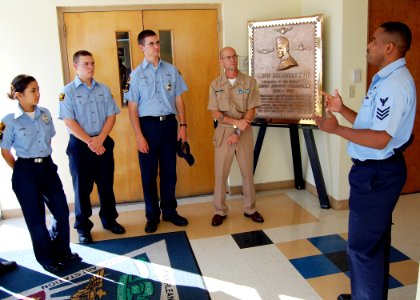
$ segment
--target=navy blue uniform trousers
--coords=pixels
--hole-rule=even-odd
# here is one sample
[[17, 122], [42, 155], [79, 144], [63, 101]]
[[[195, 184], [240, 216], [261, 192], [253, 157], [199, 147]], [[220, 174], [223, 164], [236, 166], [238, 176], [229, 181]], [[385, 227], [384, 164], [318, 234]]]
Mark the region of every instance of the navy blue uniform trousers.
[[349, 228], [347, 250], [350, 269], [352, 299], [361, 300], [361, 299], [378, 300], [387, 299], [389, 276], [389, 264], [391, 237], [392, 213], [406, 180], [407, 172], [403, 154], [396, 154], [392, 158], [380, 161], [355, 161], [349, 175], [350, 189], [349, 207], [350, 211], [349, 220]]
[[[34, 162], [34, 159], [26, 159], [18, 158], [15, 163], [12, 178], [12, 187], [21, 206], [23, 215], [31, 237], [34, 253], [37, 260], [41, 265], [51, 264], [66, 255], [71, 254], [70, 246], [69, 221], [69, 211], [65, 195], [63, 190], [62, 183], [57, 173], [57, 167], [53, 162], [51, 157], [43, 158], [43, 162], [39, 163]], [[46, 224], [45, 204], [51, 213], [51, 228], [49, 231]]]
[[104, 154], [98, 155], [93, 152], [89, 149], [88, 145], [71, 134], [67, 150], [75, 197], [75, 221], [74, 228], [80, 233], [84, 233], [88, 232], [92, 229], [93, 224], [89, 219], [92, 214], [92, 210], [90, 198], [94, 183], [96, 183], [99, 197], [100, 207], [99, 215], [103, 226], [112, 226], [118, 216], [113, 186], [114, 182], [114, 158], [113, 154], [114, 142], [111, 137], [107, 137], [103, 144], [106, 150]]
[[[149, 147], [149, 153], [143, 153], [139, 152], [139, 160], [144, 197], [146, 209], [146, 217], [148, 221], [159, 222], [161, 211], [163, 215], [169, 217], [176, 214], [177, 203], [175, 197], [176, 179], [176, 155], [177, 133], [177, 121], [173, 114], [167, 119], [161, 122], [158, 117], [140, 117], [140, 125], [142, 132], [148, 143]], [[160, 205], [157, 184], [158, 169], [159, 170], [160, 186]]]

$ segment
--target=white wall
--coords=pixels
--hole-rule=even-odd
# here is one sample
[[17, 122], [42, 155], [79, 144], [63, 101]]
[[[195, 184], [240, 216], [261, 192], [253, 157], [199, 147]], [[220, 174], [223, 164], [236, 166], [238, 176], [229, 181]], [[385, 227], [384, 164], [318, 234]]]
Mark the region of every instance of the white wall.
[[[149, 5], [178, 3], [182, 4], [202, 4], [210, 2], [202, 0], [149, 1], [109, 0], [37, 0], [0, 1], [0, 55], [1, 59], [0, 70], [0, 117], [8, 113], [13, 105], [6, 97], [12, 78], [18, 74], [23, 73], [35, 76], [40, 84], [41, 94], [40, 105], [47, 107], [55, 118], [57, 113], [58, 92], [64, 83], [60, 52], [57, 16], [56, 7], [110, 6], [115, 5]], [[210, 3], [221, 3], [223, 45], [230, 45], [236, 48], [239, 55], [244, 56], [248, 55], [247, 21], [254, 21], [303, 16], [321, 13], [325, 14], [324, 38], [324, 82], [328, 91], [336, 87], [345, 88], [343, 82], [348, 81], [350, 68], [362, 68], [365, 75], [364, 63], [353, 53], [365, 49], [366, 42], [365, 33], [367, 26], [366, 16], [367, 12], [366, 0], [267, 0], [263, 1], [245, 0], [217, 0]], [[268, 128], [255, 178], [256, 183], [283, 181], [293, 179], [293, 170], [291, 162], [291, 154], [288, 129]], [[347, 175], [345, 149], [345, 144], [340, 139], [316, 132], [315, 136], [320, 154], [328, 193], [337, 199], [347, 199], [347, 184], [343, 178]], [[53, 159], [59, 167], [59, 172], [69, 202], [73, 202], [73, 194], [65, 149], [67, 144], [68, 135], [61, 121], [55, 120], [57, 135], [53, 140]], [[2, 159], [0, 162], [0, 209], [5, 210], [19, 208], [10, 183], [11, 171]], [[231, 185], [238, 185], [241, 181], [236, 164], [231, 174]], [[307, 181], [314, 182], [305, 154], [303, 160]], [[358, 99], [364, 93], [363, 84], [358, 84], [357, 89]], [[302, 152], [306, 151], [303, 144]]]

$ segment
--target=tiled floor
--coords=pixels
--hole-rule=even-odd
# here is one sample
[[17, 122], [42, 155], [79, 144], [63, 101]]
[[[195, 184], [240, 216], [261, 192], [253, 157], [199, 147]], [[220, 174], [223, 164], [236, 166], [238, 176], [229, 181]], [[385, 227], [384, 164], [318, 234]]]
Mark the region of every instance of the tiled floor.
[[[211, 196], [188, 198], [179, 200], [179, 213], [188, 218], [190, 224], [184, 228], [179, 228], [167, 222], [160, 222], [158, 232], [186, 230], [200, 268], [205, 278], [205, 282], [213, 299], [336, 299], [337, 295], [350, 290], [345, 249], [348, 215], [348, 211], [340, 211], [320, 209], [318, 199], [306, 191], [290, 189], [259, 193], [257, 203], [258, 209], [266, 220], [263, 224], [258, 224], [243, 216], [242, 203], [238, 195], [228, 201], [230, 209], [228, 217], [220, 227], [212, 227], [210, 223], [212, 215]], [[420, 240], [418, 236], [420, 204], [420, 194], [402, 195], [394, 214], [393, 245], [389, 299], [415, 299], [420, 256]], [[30, 239], [22, 218], [0, 221], [0, 237], [2, 250], [30, 248]], [[145, 222], [143, 204], [130, 204], [117, 207], [120, 213], [119, 222], [125, 226], [127, 230], [123, 237], [143, 235]], [[95, 208], [93, 236], [94, 240], [119, 238], [102, 229]], [[77, 242], [77, 233], [72, 229], [72, 242]], [[33, 262], [23, 262], [31, 265], [37, 267]]]

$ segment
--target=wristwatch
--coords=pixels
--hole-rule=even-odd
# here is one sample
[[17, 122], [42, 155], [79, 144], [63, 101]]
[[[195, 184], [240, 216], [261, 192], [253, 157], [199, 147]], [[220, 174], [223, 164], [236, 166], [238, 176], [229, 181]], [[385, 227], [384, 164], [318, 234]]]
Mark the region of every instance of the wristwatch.
[[238, 127], [237, 125], [233, 125], [234, 130], [235, 129], [234, 133], [238, 136], [240, 136], [241, 132], [241, 131]]

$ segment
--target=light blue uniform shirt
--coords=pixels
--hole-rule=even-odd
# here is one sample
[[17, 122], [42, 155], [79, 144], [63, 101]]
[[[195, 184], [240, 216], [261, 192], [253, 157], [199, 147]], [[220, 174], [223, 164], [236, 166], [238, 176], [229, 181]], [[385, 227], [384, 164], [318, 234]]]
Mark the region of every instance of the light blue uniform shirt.
[[68, 84], [63, 89], [59, 104], [59, 119], [73, 119], [81, 126], [88, 135], [95, 136], [100, 133], [106, 120], [106, 118], [112, 115], [118, 114], [120, 110], [116, 104], [108, 87], [103, 84], [99, 83], [92, 79], [92, 84], [90, 88], [80, 80], [78, 76], [76, 76], [75, 80]]
[[161, 116], [171, 114], [177, 114], [176, 105], [176, 97], [179, 96], [188, 89], [182, 77], [174, 66], [164, 61], [160, 60], [156, 68], [145, 60], [130, 74], [129, 83], [128, 83], [124, 93], [124, 99], [128, 101], [138, 102], [138, 112], [140, 117], [147, 116]]
[[394, 149], [398, 148], [408, 141], [412, 132], [413, 128], [416, 110], [416, 94], [415, 83], [407, 67], [405, 58], [401, 58], [381, 69], [373, 78], [371, 84], [354, 123], [353, 129], [368, 129], [380, 131], [386, 131], [392, 138], [388, 144], [384, 149], [380, 150], [362, 146], [351, 142], [348, 143], [348, 152], [351, 157], [360, 160], [372, 159], [377, 160], [386, 159], [394, 154]]
[[12, 147], [15, 149], [17, 157], [28, 158], [46, 157], [52, 154], [51, 139], [56, 133], [50, 113], [46, 108], [35, 106], [34, 120], [26, 114], [18, 104], [15, 112], [5, 116], [2, 121], [5, 126], [1, 142], [1, 148], [10, 150]]

